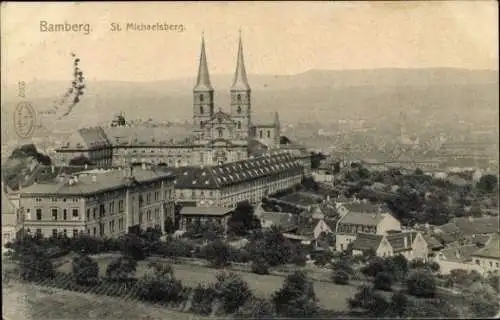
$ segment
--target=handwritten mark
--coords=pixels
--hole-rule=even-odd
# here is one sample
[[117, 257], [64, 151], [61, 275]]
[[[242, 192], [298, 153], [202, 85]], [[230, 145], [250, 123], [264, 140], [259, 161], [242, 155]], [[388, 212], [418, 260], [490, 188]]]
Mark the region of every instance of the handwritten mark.
[[36, 125], [36, 113], [34, 108], [30, 102], [26, 101], [22, 101], [17, 104], [14, 114], [14, 125], [15, 131], [18, 137], [24, 139], [32, 137], [35, 131]]

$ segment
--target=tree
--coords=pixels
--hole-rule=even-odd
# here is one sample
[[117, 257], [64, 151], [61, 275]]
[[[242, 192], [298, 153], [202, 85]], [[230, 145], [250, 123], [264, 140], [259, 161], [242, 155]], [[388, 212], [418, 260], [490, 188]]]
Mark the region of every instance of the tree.
[[262, 257], [272, 267], [280, 265], [289, 262], [292, 254], [290, 243], [283, 236], [279, 228], [272, 226], [270, 230], [255, 235], [247, 246], [247, 248], [251, 256], [254, 261], [258, 258]]
[[394, 273], [395, 279], [403, 279], [406, 277], [408, 270], [408, 260], [403, 255], [399, 254], [392, 257], [392, 263], [394, 266], [396, 272]]
[[283, 287], [274, 293], [272, 299], [275, 305], [278, 314], [288, 317], [308, 317], [316, 315], [318, 311], [318, 300], [314, 291], [313, 283], [308, 279], [306, 274], [300, 270], [286, 277]]
[[383, 296], [376, 292], [368, 286], [364, 285], [359, 288], [357, 293], [353, 297], [348, 299], [348, 304], [350, 309], [359, 309], [363, 310], [368, 313], [369, 316], [378, 317], [382, 316], [386, 313], [389, 308], [389, 303], [385, 300]]
[[367, 276], [372, 277], [374, 277], [380, 272], [386, 271], [386, 262], [383, 258], [377, 257], [375, 257], [365, 266], [361, 269], [362, 273]]
[[220, 238], [224, 233], [225, 232], [224, 227], [220, 224], [210, 221], [202, 225], [202, 238], [209, 241], [213, 241]]
[[405, 315], [406, 311], [409, 306], [410, 302], [409, 303], [408, 298], [403, 292], [399, 291], [393, 294], [391, 298], [390, 309], [395, 315], [399, 317], [403, 317]]
[[271, 302], [265, 299], [261, 298], [252, 297], [247, 300], [245, 304], [241, 307], [235, 315], [236, 319], [274, 319], [274, 308]]
[[471, 318], [490, 318], [494, 316], [497, 312], [498, 308], [498, 301], [497, 292], [487, 283], [483, 283], [478, 281], [462, 291], [462, 295], [471, 313]]
[[131, 233], [126, 235], [122, 238], [121, 246], [120, 250], [124, 256], [128, 256], [137, 261], [144, 260], [146, 256], [145, 242], [142, 238], [135, 234]]
[[489, 174], [485, 174], [487, 175], [482, 176], [477, 184], [477, 188], [481, 191], [486, 193], [490, 193], [494, 192], [497, 187], [498, 183], [498, 179], [495, 175]]
[[210, 243], [204, 247], [204, 254], [206, 258], [211, 264], [213, 267], [220, 268], [228, 265], [230, 260], [229, 253], [230, 255], [230, 250], [227, 244], [219, 240], [217, 240], [211, 243]]
[[125, 280], [129, 278], [135, 274], [137, 266], [137, 261], [129, 257], [119, 257], [111, 262], [107, 267], [106, 272], [106, 276], [114, 280]]
[[252, 272], [258, 274], [269, 274], [269, 266], [267, 262], [262, 258], [257, 258], [256, 260], [252, 262], [251, 267]]
[[176, 229], [175, 230], [175, 225], [173, 221], [170, 217], [166, 217], [164, 224], [164, 227], [165, 233], [170, 234], [174, 233]]
[[389, 291], [391, 290], [392, 283], [392, 279], [391, 275], [385, 272], [380, 272], [375, 276], [373, 284], [374, 288], [375, 289]]
[[199, 284], [193, 291], [193, 295], [191, 309], [196, 313], [203, 315], [209, 315], [212, 311], [212, 305], [215, 298], [216, 294], [215, 290], [212, 285], [208, 286], [203, 285]]
[[349, 283], [349, 274], [345, 271], [343, 270], [333, 271], [332, 278], [333, 282], [337, 284], [346, 285]]
[[89, 285], [97, 282], [99, 278], [99, 267], [97, 262], [93, 259], [87, 255], [81, 255], [74, 258], [72, 263], [72, 267], [73, 275], [75, 279], [76, 283], [81, 284]]
[[418, 269], [413, 271], [408, 277], [406, 282], [408, 293], [417, 297], [422, 297], [431, 298], [435, 296], [437, 286], [435, 277], [428, 270], [422, 269]]
[[151, 263], [144, 276], [139, 283], [140, 295], [145, 299], [151, 301], [160, 301], [162, 300], [168, 302], [177, 300], [180, 296], [183, 290], [181, 282], [174, 277], [173, 270], [169, 264], [159, 263]]
[[191, 251], [193, 250], [193, 246], [187, 242], [179, 239], [169, 239], [169, 241], [161, 246], [159, 250], [162, 255], [173, 258], [174, 261], [176, 261], [178, 257], [187, 257], [191, 256]]
[[217, 280], [214, 286], [214, 289], [216, 293], [216, 296], [222, 303], [224, 311], [228, 314], [233, 313], [246, 303], [245, 302], [253, 295], [247, 283], [239, 276], [234, 273], [230, 272], [221, 272], [216, 275]]
[[20, 274], [22, 279], [30, 281], [35, 281], [53, 277], [55, 273], [54, 267], [45, 250], [33, 244], [29, 244], [24, 247], [17, 248], [20, 251], [14, 253], [19, 261], [19, 268]]
[[248, 235], [249, 231], [261, 228], [260, 220], [255, 216], [253, 207], [248, 201], [244, 201], [237, 204], [237, 206], [229, 219], [228, 224], [228, 228], [229, 232], [235, 235], [239, 236], [243, 236]]

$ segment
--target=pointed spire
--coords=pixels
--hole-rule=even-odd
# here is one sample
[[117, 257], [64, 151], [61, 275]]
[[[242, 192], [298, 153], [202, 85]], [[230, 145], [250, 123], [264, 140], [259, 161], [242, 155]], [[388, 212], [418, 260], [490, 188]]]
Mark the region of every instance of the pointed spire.
[[239, 44], [238, 48], [237, 63], [236, 69], [233, 82], [231, 89], [232, 90], [250, 90], [250, 87], [248, 83], [247, 76], [244, 63], [243, 50], [242, 39], [241, 34], [241, 30], [240, 28]]
[[200, 57], [199, 62], [199, 67], [197, 79], [196, 84], [194, 88], [194, 90], [208, 90], [212, 91], [214, 89], [213, 88], [210, 82], [210, 78], [208, 70], [207, 57], [206, 59], [205, 44], [204, 35], [202, 32], [202, 40]]

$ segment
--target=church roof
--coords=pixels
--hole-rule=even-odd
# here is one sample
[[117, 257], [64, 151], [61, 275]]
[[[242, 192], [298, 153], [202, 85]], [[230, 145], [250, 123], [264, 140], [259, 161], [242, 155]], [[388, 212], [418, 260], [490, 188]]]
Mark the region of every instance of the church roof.
[[237, 60], [237, 64], [235, 73], [233, 83], [231, 87], [231, 90], [250, 90], [250, 86], [249, 86], [245, 67], [244, 62], [243, 51], [243, 47], [242, 43], [241, 34], [240, 35], [238, 49]]
[[201, 51], [200, 56], [199, 63], [199, 67], [197, 79], [196, 84], [193, 90], [201, 90], [212, 91], [213, 89], [212, 85], [211, 84], [210, 79], [206, 54], [205, 49], [205, 44], [204, 37], [202, 37]]
[[122, 127], [109, 127], [104, 129], [107, 136], [111, 144], [115, 146], [157, 146], [179, 144], [192, 136], [192, 126], [178, 125], [173, 125], [168, 127], [152, 127], [144, 126]]

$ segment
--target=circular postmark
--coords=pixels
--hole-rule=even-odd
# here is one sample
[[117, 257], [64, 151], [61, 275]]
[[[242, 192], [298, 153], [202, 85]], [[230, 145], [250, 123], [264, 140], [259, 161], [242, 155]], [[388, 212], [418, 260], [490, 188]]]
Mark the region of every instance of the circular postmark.
[[30, 102], [22, 101], [18, 103], [14, 112], [14, 128], [16, 133], [19, 138], [30, 138], [34, 134], [36, 127], [36, 113], [34, 108]]

